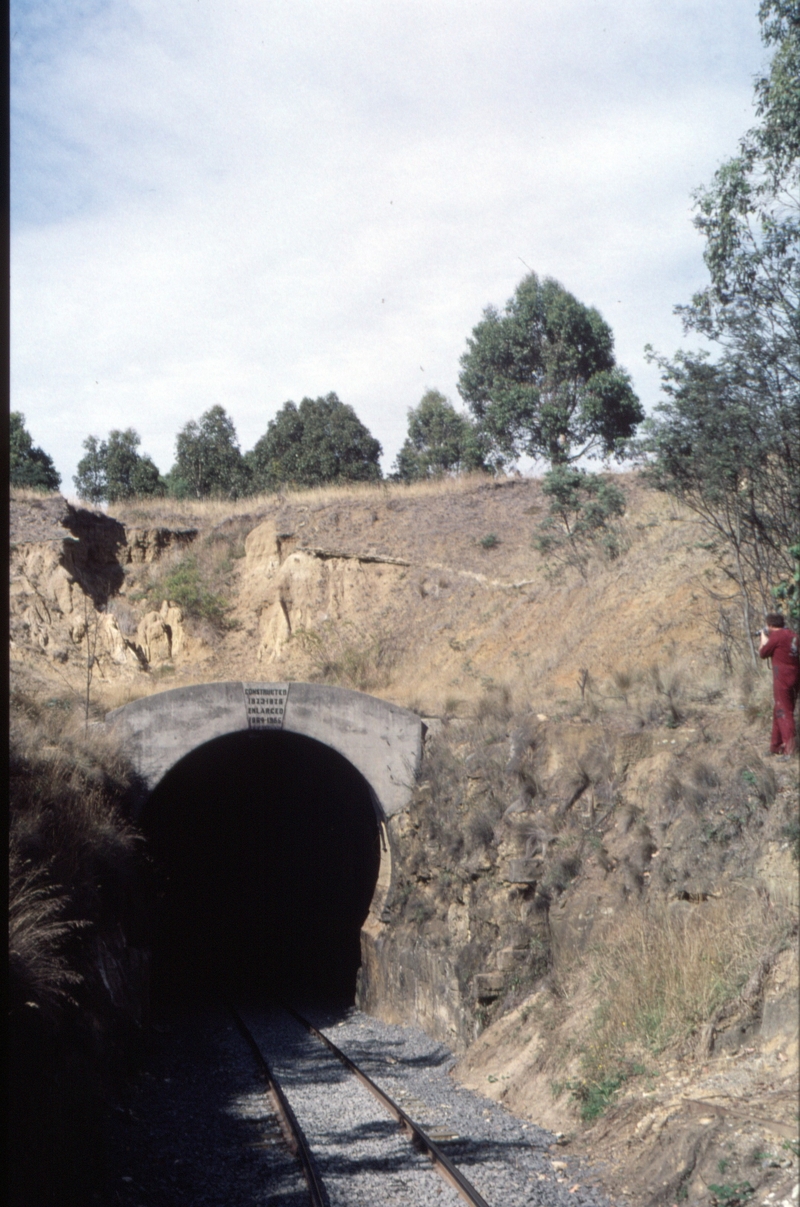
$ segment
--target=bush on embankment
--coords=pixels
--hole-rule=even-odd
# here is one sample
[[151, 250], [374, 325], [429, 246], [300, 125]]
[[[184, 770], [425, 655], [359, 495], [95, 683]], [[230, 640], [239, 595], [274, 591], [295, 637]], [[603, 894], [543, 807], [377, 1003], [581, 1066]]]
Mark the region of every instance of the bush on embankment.
[[40, 1207], [87, 1203], [102, 1179], [102, 1111], [112, 1084], [134, 1055], [142, 1027], [144, 954], [141, 943], [144, 859], [140, 838], [126, 817], [135, 784], [131, 769], [104, 737], [84, 733], [71, 702], [53, 699], [41, 704], [22, 692], [12, 693], [10, 756], [9, 996], [11, 1173], [9, 1202], [15, 1207]]

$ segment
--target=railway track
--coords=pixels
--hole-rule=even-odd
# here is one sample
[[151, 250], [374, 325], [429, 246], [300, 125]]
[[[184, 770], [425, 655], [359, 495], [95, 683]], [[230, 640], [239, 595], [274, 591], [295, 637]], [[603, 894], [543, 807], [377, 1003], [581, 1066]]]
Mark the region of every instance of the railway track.
[[289, 1102], [252, 1033], [235, 1007], [228, 1005], [229, 1010], [237, 1028], [245, 1040], [267, 1085], [267, 1090], [285, 1140], [291, 1152], [300, 1162], [309, 1193], [311, 1207], [328, 1207], [328, 1200], [309, 1145]]
[[[292, 1008], [285, 1008], [277, 1022], [267, 1023], [263, 1015], [246, 1021], [239, 1009], [229, 1006], [235, 1025], [247, 1043], [262, 1074], [287, 1143], [300, 1162], [308, 1188], [311, 1207], [333, 1207], [333, 1203], [367, 1201], [374, 1188], [363, 1196], [352, 1182], [357, 1175], [351, 1160], [342, 1164], [332, 1148], [346, 1151], [354, 1143], [363, 1148], [365, 1127], [374, 1134], [382, 1132], [388, 1141], [386, 1130], [367, 1118], [363, 1103], [354, 1120], [352, 1093], [344, 1093], [344, 1107], [340, 1106], [341, 1086], [329, 1073], [323, 1074], [329, 1082], [327, 1101], [321, 1119], [319, 1110], [303, 1110], [297, 1067], [285, 1063], [285, 1055], [280, 1056], [289, 1077], [295, 1079], [295, 1092], [287, 1094], [275, 1073], [270, 1049], [286, 1054], [286, 1026], [283, 1020], [290, 1018], [329, 1053], [370, 1095], [395, 1122], [411, 1149], [398, 1163], [396, 1146], [387, 1143], [385, 1158], [378, 1153], [364, 1152], [361, 1162], [366, 1168], [366, 1180], [373, 1182], [382, 1165], [387, 1172], [383, 1202], [397, 1196], [398, 1181], [415, 1181], [421, 1183], [406, 1201], [430, 1202], [419, 1158], [426, 1157], [435, 1173], [470, 1207], [490, 1207], [486, 1200], [443, 1151], [437, 1141], [320, 1030]], [[305, 1134], [311, 1131], [327, 1155], [313, 1152], [316, 1145]], [[298, 1111], [304, 1117], [302, 1125], [290, 1101], [290, 1095], [299, 1100]], [[319, 1168], [324, 1164], [330, 1171], [324, 1181]], [[341, 1195], [341, 1182], [347, 1182], [347, 1198]], [[339, 1144], [331, 1145], [331, 1133], [338, 1133]], [[295, 1062], [299, 1053], [291, 1053]], [[294, 1048], [301, 1047], [295, 1039]]]
[[[454, 1059], [448, 1049], [417, 1029], [393, 1026], [354, 1010], [330, 1012], [321, 1007], [310, 1014], [313, 1029], [285, 1011], [259, 1005], [240, 1011], [242, 1028], [220, 1001], [154, 1025], [147, 1062], [108, 1117], [109, 1184], [104, 1203], [111, 1207], [252, 1207], [256, 1204], [317, 1205], [328, 1207], [464, 1207], [468, 1203], [507, 1207], [611, 1207], [591, 1175], [555, 1145], [556, 1137], [458, 1084], [448, 1075]], [[366, 1083], [380, 1086], [380, 1103]], [[362, 1080], [351, 1070], [357, 1062]]]

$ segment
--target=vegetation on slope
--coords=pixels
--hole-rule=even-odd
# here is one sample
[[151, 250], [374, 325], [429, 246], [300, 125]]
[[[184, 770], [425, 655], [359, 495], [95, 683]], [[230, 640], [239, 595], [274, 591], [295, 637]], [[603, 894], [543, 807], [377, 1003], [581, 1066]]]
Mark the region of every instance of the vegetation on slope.
[[[390, 909], [394, 925], [389, 944], [414, 947], [413, 931], [424, 923], [426, 938], [460, 986], [462, 1041], [515, 1007], [535, 988], [544, 988], [557, 1005], [571, 978], [588, 975], [594, 979], [596, 1012], [582, 1037], [581, 1073], [572, 1091], [591, 1097], [610, 1076], [624, 1075], [649, 1054], [695, 1043], [703, 1027], [734, 1001], [761, 959], [781, 946], [796, 925], [795, 911], [781, 903], [758, 904], [736, 886], [753, 878], [753, 862], [772, 843], [797, 847], [797, 798], [758, 753], [770, 706], [763, 685], [746, 674], [729, 679], [712, 670], [700, 675], [674, 664], [619, 672], [607, 683], [582, 676], [571, 700], [558, 701], [545, 690], [514, 706], [507, 691], [489, 692], [471, 718], [449, 717], [429, 739], [419, 787], [397, 848], [398, 870]], [[595, 902], [601, 897], [614, 927], [604, 926]], [[688, 903], [690, 916], [670, 903]]]
[[102, 1175], [102, 1115], [109, 1089], [134, 1056], [142, 1027], [144, 956], [141, 944], [144, 863], [140, 840], [125, 816], [136, 784], [130, 768], [103, 739], [82, 733], [80, 712], [67, 699], [36, 699], [18, 689], [13, 692], [10, 755], [10, 937], [9, 1022], [11, 1138], [10, 1204], [15, 1205], [86, 1204]]

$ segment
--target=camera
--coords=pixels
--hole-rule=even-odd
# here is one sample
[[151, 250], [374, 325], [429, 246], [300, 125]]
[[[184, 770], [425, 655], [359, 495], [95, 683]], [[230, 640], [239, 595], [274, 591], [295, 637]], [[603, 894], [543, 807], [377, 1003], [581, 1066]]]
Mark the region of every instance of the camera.
[[751, 635], [754, 638], [759, 638], [766, 634], [766, 629], [760, 629], [756, 631], [753, 631]]

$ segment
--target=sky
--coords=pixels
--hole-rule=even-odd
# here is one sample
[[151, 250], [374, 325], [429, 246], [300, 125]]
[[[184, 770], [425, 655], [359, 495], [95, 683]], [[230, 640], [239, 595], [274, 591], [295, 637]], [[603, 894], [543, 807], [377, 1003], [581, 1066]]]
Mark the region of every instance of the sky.
[[34, 441], [52, 455], [68, 496], [85, 437], [132, 426], [163, 473], [173, 463], [175, 436], [184, 424], [219, 402], [234, 419], [243, 452], [253, 446], [284, 402], [337, 392], [381, 442], [388, 472], [407, 432], [407, 412], [433, 387], [458, 405], [459, 358], [486, 305], [503, 306], [527, 271], [553, 277], [612, 324], [616, 351], [648, 412], [659, 401], [658, 371], [644, 359], [646, 343], [667, 354], [698, 341], [684, 335], [673, 309], [706, 283], [702, 239], [692, 225], [692, 191], [709, 181], [753, 121], [753, 77], [767, 64], [752, 0], [326, 0], [11, 0], [12, 97], [11, 358], [12, 408], [23, 412]]

